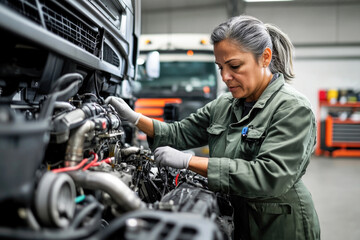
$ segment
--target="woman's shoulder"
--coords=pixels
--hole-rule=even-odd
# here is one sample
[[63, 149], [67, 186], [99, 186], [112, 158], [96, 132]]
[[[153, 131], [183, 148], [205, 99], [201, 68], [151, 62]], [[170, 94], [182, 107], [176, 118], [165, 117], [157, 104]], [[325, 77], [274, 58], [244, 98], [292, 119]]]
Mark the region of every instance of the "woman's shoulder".
[[304, 107], [307, 108], [311, 109], [312, 107], [310, 102], [306, 96], [294, 88], [294, 87], [287, 83], [286, 82], [280, 90], [278, 96], [278, 100], [282, 102], [282, 108]]

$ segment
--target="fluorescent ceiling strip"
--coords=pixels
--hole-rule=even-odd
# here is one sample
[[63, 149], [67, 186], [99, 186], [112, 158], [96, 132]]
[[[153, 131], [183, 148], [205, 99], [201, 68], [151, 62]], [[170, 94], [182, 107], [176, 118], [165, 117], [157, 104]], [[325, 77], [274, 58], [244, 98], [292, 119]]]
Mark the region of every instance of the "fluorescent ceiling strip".
[[292, 1], [294, 0], [243, 0], [246, 2], [281, 2]]

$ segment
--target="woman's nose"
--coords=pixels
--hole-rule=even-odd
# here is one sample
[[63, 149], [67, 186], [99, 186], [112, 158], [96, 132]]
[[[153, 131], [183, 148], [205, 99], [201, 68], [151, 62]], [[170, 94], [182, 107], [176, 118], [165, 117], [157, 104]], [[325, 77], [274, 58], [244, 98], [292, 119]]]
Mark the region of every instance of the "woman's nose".
[[221, 74], [222, 78], [222, 79], [225, 83], [232, 79], [232, 76], [230, 72], [225, 70], [222, 70]]

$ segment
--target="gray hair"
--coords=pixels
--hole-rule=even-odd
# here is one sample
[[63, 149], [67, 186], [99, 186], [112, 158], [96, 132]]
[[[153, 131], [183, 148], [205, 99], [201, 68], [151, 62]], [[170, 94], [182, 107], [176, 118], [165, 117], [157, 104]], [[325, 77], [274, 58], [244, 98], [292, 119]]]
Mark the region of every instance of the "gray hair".
[[269, 24], [265, 24], [258, 19], [250, 16], [242, 15], [239, 16], [230, 18], [230, 19], [216, 27], [211, 34], [211, 42], [214, 44], [226, 39], [233, 40], [246, 51], [251, 52], [257, 60], [260, 58], [266, 48], [269, 47], [272, 51], [272, 59], [269, 67], [271, 72], [275, 73], [279, 72], [283, 74], [286, 81], [290, 81], [294, 76], [292, 63], [293, 61], [293, 54], [294, 48], [290, 40], [287, 35], [274, 25]]

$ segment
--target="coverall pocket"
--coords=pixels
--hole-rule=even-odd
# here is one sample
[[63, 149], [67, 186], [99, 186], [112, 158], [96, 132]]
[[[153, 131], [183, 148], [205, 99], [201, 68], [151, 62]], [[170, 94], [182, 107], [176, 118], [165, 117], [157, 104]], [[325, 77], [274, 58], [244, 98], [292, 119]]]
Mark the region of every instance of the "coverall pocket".
[[242, 148], [243, 158], [250, 161], [255, 159], [257, 156], [263, 140], [264, 140], [263, 131], [260, 131], [256, 129], [249, 129], [249, 132], [246, 138], [243, 139], [242, 144]]
[[248, 203], [249, 211], [248, 210], [249, 218], [249, 226], [251, 239], [259, 239], [263, 240], [270, 239], [296, 239], [296, 220], [295, 215], [290, 204], [286, 203]]
[[207, 128], [208, 136], [208, 143], [210, 151], [210, 156], [212, 156], [214, 151], [216, 151], [216, 147], [220, 147], [222, 146], [217, 146], [217, 144], [219, 141], [223, 132], [226, 130], [225, 126], [218, 124], [212, 124]]

